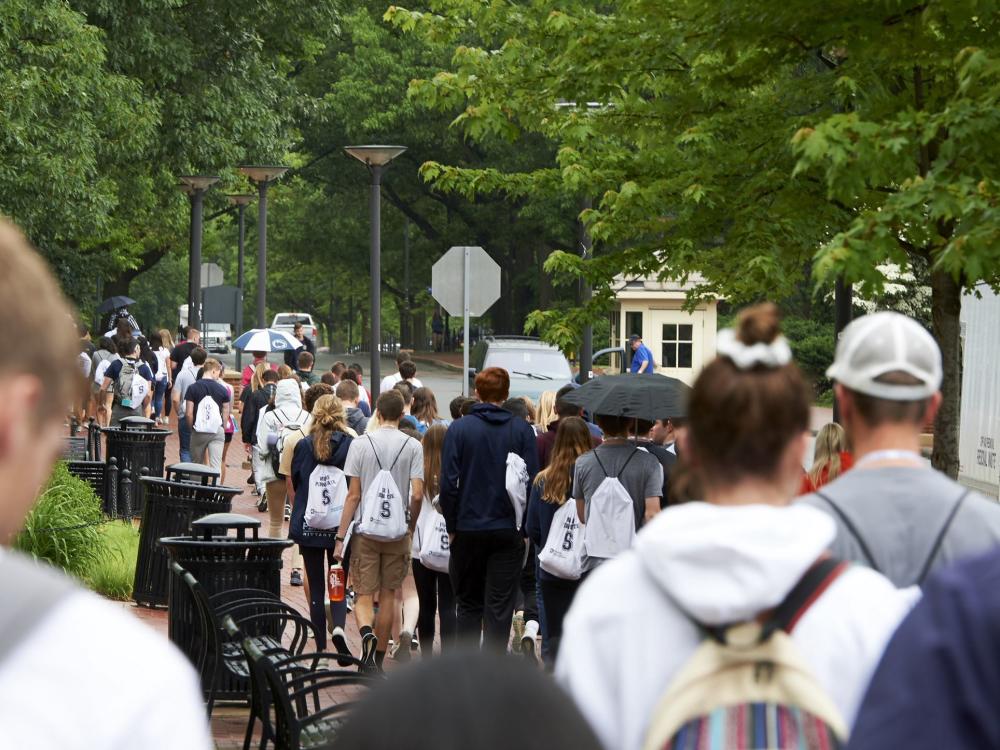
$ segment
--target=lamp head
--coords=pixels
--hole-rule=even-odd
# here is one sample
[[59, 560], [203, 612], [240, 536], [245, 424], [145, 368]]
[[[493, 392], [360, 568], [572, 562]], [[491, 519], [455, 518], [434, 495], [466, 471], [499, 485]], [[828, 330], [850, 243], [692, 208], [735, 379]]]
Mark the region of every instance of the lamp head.
[[212, 175], [182, 175], [177, 178], [181, 183], [189, 188], [192, 192], [197, 191], [202, 191], [206, 190], [219, 181], [220, 177]]
[[243, 206], [247, 205], [253, 201], [256, 197], [254, 194], [227, 194], [227, 197], [231, 205]]
[[408, 149], [402, 146], [378, 145], [363, 145], [361, 146], [349, 146], [344, 149], [346, 153], [364, 163], [370, 167], [380, 167], [386, 165]]
[[286, 166], [276, 165], [241, 165], [237, 168], [252, 181], [256, 183], [273, 181], [279, 178], [291, 168]]

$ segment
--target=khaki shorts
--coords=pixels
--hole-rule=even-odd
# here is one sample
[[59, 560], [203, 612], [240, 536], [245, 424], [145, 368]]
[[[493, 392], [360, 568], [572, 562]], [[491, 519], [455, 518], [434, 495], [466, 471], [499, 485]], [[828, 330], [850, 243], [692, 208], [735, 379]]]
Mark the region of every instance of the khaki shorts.
[[412, 539], [409, 531], [403, 539], [391, 542], [381, 542], [359, 535], [352, 535], [350, 543], [351, 551], [350, 577], [356, 594], [361, 596], [377, 594], [382, 589], [399, 590], [410, 569]]

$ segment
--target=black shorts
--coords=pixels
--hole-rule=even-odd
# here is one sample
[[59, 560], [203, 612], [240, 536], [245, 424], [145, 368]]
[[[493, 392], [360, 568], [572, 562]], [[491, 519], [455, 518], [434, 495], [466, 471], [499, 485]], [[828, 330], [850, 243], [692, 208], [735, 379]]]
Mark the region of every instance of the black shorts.
[[225, 433], [224, 438], [225, 444], [229, 444], [232, 440], [235, 433]]

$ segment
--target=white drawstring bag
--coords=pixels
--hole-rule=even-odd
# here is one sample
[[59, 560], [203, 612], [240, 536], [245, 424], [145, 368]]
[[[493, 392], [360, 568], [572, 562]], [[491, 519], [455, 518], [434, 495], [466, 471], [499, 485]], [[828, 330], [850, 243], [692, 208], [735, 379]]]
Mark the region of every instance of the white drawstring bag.
[[356, 532], [377, 541], [390, 542], [404, 538], [408, 530], [406, 515], [406, 504], [391, 474], [391, 470], [408, 444], [409, 438], [404, 443], [389, 469], [383, 467], [372, 439], [368, 437], [369, 441], [380, 469], [364, 494], [361, 505], [361, 515]]
[[[636, 534], [634, 502], [618, 478], [609, 476], [599, 458], [597, 458], [605, 477], [590, 500], [584, 532], [584, 541], [587, 558], [611, 559], [631, 547]], [[620, 475], [634, 456], [638, 452], [637, 448], [629, 457], [618, 473]]]
[[431, 570], [438, 572], [447, 573], [449, 569], [450, 555], [450, 541], [445, 519], [442, 514], [435, 510], [432, 503], [428, 503], [425, 498], [421, 516], [421, 521], [417, 524], [420, 528], [420, 547], [419, 560], [422, 565]]
[[210, 396], [206, 396], [201, 399], [197, 406], [195, 419], [192, 428], [194, 432], [212, 434], [216, 434], [222, 428], [223, 424], [220, 408], [214, 398]]
[[343, 471], [336, 466], [319, 464], [310, 474], [308, 484], [309, 491], [304, 518], [304, 525], [319, 530], [328, 530], [338, 527], [345, 504], [347, 493], [347, 479]]
[[579, 519], [575, 500], [569, 498], [555, 513], [543, 548], [539, 553], [538, 558], [541, 569], [550, 574], [559, 578], [569, 580], [578, 580], [582, 574], [585, 555], [584, 528]]
[[[514, 511], [516, 528], [520, 531], [527, 505], [529, 477], [525, 460], [511, 448], [507, 453], [506, 464], [505, 487]], [[509, 444], [513, 445], [513, 418], [509, 422]]]

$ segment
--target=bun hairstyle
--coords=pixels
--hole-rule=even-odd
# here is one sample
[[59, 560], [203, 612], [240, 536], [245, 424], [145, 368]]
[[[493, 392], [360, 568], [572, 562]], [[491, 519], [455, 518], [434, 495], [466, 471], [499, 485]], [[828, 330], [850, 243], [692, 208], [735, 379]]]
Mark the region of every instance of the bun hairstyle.
[[773, 477], [782, 454], [790, 442], [808, 428], [810, 412], [810, 392], [797, 366], [791, 359], [791, 351], [781, 334], [779, 310], [774, 304], [765, 303], [744, 310], [739, 314], [736, 331], [719, 331], [719, 356], [702, 371], [694, 384], [689, 401], [689, 436], [691, 469], [702, 485], [730, 484], [748, 476]]
[[329, 394], [320, 397], [314, 404], [311, 414], [313, 420], [310, 435], [313, 441], [313, 450], [316, 460], [322, 463], [330, 459], [333, 452], [331, 438], [336, 431], [347, 433], [346, 413], [342, 401], [334, 395]]

